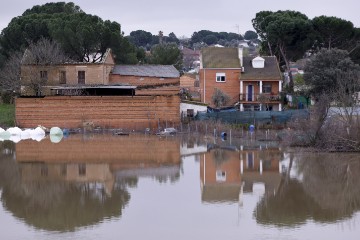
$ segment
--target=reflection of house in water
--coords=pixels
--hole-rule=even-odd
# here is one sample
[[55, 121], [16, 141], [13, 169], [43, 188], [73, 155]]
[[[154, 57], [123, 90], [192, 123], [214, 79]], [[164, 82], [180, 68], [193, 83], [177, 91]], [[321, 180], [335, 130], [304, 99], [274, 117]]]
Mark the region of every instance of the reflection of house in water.
[[255, 148], [246, 148], [230, 150], [223, 148], [215, 148], [201, 156], [200, 167], [200, 172], [202, 192], [202, 201], [207, 202], [242, 202], [241, 195], [244, 192], [253, 192], [255, 186], [264, 186], [264, 190], [272, 192], [275, 191], [280, 183], [281, 177], [279, 173], [279, 163], [281, 159], [281, 154], [278, 148], [271, 148], [262, 150]]
[[240, 153], [240, 169], [244, 185], [243, 192], [251, 192], [255, 190], [255, 183], [257, 187], [256, 191], [275, 192], [279, 185], [281, 180], [281, 174], [280, 161], [282, 160], [280, 151], [278, 148], [258, 149], [244, 148]]
[[3, 191], [1, 195], [4, 208], [13, 213], [15, 217], [22, 219], [28, 224], [40, 229], [60, 231], [74, 231], [76, 228], [96, 224], [106, 218], [119, 217], [130, 200], [130, 195], [126, 187], [136, 186], [139, 177], [152, 177], [162, 182], [167, 180], [176, 181], [180, 175], [180, 143], [174, 139], [164, 139], [153, 136], [139, 136], [131, 135], [125, 137], [99, 134], [95, 136], [74, 135], [55, 144], [46, 139], [40, 142], [25, 140], [16, 144], [16, 161], [0, 161], [0, 186]]
[[106, 195], [111, 195], [112, 190], [115, 182], [112, 171], [111, 173], [109, 164], [95, 163], [78, 163], [80, 164], [72, 163], [21, 163], [20, 166], [21, 174], [22, 178], [21, 179], [23, 183], [47, 181], [62, 181], [72, 183], [100, 183], [100, 185], [89, 185], [98, 188], [104, 188]]
[[85, 140], [82, 135], [74, 135], [58, 144], [54, 144], [47, 140], [42, 141], [39, 143], [32, 141], [22, 141], [16, 145], [16, 149], [17, 161], [21, 163], [22, 181], [32, 181], [53, 180], [82, 183], [99, 183], [103, 184], [107, 194], [110, 194], [118, 176], [140, 177], [149, 176], [163, 178], [167, 176], [171, 178], [180, 172], [180, 160], [179, 143], [175, 141], [164, 140], [160, 138], [150, 136], [146, 137], [140, 136], [121, 137], [117, 136], [99, 135], [92, 139]]

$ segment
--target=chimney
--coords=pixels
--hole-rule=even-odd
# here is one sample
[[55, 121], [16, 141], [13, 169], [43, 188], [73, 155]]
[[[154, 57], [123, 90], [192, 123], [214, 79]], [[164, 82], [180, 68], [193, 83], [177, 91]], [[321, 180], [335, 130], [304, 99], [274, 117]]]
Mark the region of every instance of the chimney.
[[243, 67], [243, 46], [241, 45], [239, 45], [238, 50], [238, 55], [240, 62], [241, 67]]

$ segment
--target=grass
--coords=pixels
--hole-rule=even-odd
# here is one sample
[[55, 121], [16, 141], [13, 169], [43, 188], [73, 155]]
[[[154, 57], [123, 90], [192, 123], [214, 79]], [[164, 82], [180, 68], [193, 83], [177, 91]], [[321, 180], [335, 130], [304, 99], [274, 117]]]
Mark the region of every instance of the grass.
[[11, 104], [0, 104], [0, 127], [9, 127], [14, 126], [15, 122], [15, 105]]

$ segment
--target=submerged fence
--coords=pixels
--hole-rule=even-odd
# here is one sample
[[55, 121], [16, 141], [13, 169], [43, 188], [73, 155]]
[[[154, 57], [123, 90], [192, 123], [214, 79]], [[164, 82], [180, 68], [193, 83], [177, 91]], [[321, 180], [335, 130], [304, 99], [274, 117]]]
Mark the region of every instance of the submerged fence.
[[235, 124], [239, 123], [244, 124], [252, 124], [281, 123], [285, 123], [293, 119], [305, 119], [309, 117], [309, 111], [305, 109], [299, 110], [288, 110], [279, 112], [277, 111], [244, 111], [222, 112], [210, 112], [212, 113], [198, 112], [196, 119], [199, 120], [213, 120], [220, 121], [226, 123]]

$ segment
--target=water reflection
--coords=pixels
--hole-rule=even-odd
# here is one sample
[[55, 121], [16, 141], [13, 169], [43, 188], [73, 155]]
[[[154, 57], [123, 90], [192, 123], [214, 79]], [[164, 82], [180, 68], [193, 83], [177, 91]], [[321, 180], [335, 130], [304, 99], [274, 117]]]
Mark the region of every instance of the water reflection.
[[240, 206], [242, 203], [242, 194], [251, 192], [260, 191], [274, 192], [279, 186], [281, 179], [279, 172], [279, 164], [282, 159], [282, 153], [278, 147], [267, 147], [262, 150], [260, 145], [240, 146], [240, 148], [237, 147], [210, 145], [210, 151], [201, 156], [200, 172], [202, 191], [202, 201], [210, 203], [213, 202], [239, 202]]
[[[128, 232], [128, 236], [133, 236], [135, 228], [147, 229], [149, 235], [157, 228], [157, 233], [166, 228], [173, 234], [176, 226], [182, 226], [192, 232], [194, 226], [204, 226], [196, 237], [208, 233], [213, 226], [220, 226], [217, 230], [227, 229], [230, 236], [237, 236], [250, 225], [258, 233], [285, 230], [303, 227], [313, 230], [313, 226], [330, 225], [345, 219], [352, 219], [359, 210], [360, 202], [360, 160], [358, 154], [313, 154], [281, 149], [276, 143], [271, 143], [239, 140], [231, 142], [198, 137], [162, 138], [155, 136], [114, 136], [100, 135], [73, 135], [54, 145], [48, 138], [40, 142], [24, 140], [16, 144], [8, 141], [0, 142], [0, 189], [3, 208], [27, 225], [37, 229], [64, 232], [96, 231], [93, 225], [105, 227], [101, 231], [112, 227], [106, 222], [115, 222], [122, 232]], [[233, 226], [231, 221], [234, 215], [238, 217], [239, 225]], [[291, 239], [297, 232], [288, 232]], [[193, 222], [187, 222], [190, 214]], [[141, 237], [154, 238], [145, 234]], [[217, 217], [222, 220], [220, 225]], [[124, 209], [128, 210], [124, 215]]]
[[330, 153], [332, 154], [326, 154], [303, 153], [289, 156], [294, 165], [293, 167], [296, 172], [295, 176], [284, 175], [281, 185], [275, 195], [268, 194], [259, 202], [256, 208], [255, 215], [258, 222], [264, 224], [271, 224], [287, 226], [291, 226], [303, 224], [310, 219], [323, 223], [329, 223], [349, 218], [360, 209], [360, 191], [358, 187], [360, 183], [360, 160], [359, 155], [350, 153], [342, 154]]
[[18, 218], [23, 220], [28, 224], [41, 229], [59, 231], [72, 231], [79, 227], [93, 225], [106, 219], [117, 218], [121, 216], [123, 210], [129, 202], [130, 198], [128, 187], [137, 187], [138, 178], [149, 177], [161, 182], [170, 181], [174, 182], [178, 180], [180, 175], [180, 162], [179, 143], [175, 141], [168, 141], [155, 137], [131, 137], [124, 138], [105, 135], [91, 136], [75, 135], [59, 143], [55, 144], [48, 139], [38, 142], [27, 140], [16, 143], [6, 142], [1, 144], [3, 155], [0, 162], [0, 184], [2, 191], [2, 200], [4, 208], [11, 212]]

